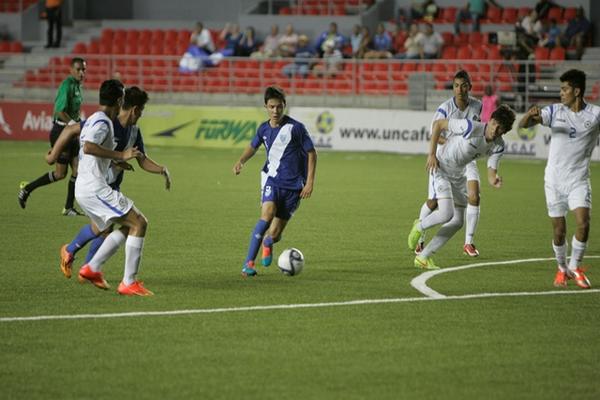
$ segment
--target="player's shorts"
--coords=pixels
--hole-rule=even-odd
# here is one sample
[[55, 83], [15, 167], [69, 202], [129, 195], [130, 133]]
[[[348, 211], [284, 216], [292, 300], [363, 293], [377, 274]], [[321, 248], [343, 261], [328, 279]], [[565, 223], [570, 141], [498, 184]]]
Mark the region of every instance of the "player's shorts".
[[134, 202], [120, 192], [112, 189], [107, 189], [97, 193], [93, 193], [80, 196], [76, 192], [76, 198], [77, 202], [85, 213], [92, 221], [96, 225], [100, 231], [106, 230], [112, 223], [114, 219], [121, 217], [128, 213], [133, 206]]
[[[66, 146], [60, 154], [57, 159], [57, 163], [62, 164], [69, 164], [74, 158], [78, 156], [79, 150], [79, 140], [77, 137], [72, 139]], [[54, 147], [55, 144], [62, 131], [67, 125], [61, 125], [55, 122], [54, 123], [49, 135], [50, 143], [51, 147]]]
[[302, 191], [279, 188], [270, 184], [266, 184], [263, 186], [262, 197], [262, 201], [263, 203], [271, 201], [275, 203], [276, 209], [276, 217], [285, 220], [290, 220], [300, 203], [300, 192]]
[[472, 161], [466, 165], [465, 170], [465, 174], [467, 181], [475, 181], [480, 182], [480, 177], [479, 172], [476, 161], [474, 160]]
[[466, 183], [467, 179], [465, 175], [449, 177], [438, 170], [429, 174], [429, 188], [428, 199], [435, 199], [448, 198], [453, 199], [455, 205], [461, 207], [466, 207], [468, 198]]
[[568, 211], [578, 208], [586, 208], [591, 209], [592, 199], [592, 191], [589, 178], [588, 180], [569, 183], [570, 182], [550, 184], [545, 182], [545, 192], [548, 215], [553, 218], [562, 217], [566, 216]]

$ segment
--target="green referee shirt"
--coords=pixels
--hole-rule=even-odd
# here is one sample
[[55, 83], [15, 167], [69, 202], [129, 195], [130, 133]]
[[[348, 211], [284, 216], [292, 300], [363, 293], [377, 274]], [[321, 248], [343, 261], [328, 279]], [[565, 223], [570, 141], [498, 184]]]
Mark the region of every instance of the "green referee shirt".
[[[72, 76], [68, 76], [61, 84], [58, 89], [54, 104], [54, 112], [53, 116], [55, 120], [58, 119], [58, 112], [66, 112], [73, 121], [80, 121], [80, 108], [83, 101], [80, 83]], [[62, 122], [68, 122], [67, 120]]]

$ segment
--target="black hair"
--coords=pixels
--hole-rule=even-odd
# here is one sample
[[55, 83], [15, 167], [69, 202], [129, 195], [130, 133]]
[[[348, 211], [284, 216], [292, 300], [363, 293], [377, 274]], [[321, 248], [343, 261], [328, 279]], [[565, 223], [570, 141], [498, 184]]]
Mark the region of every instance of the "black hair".
[[80, 63], [83, 66], [85, 62], [86, 61], [82, 58], [80, 57], [76, 57], [72, 59], [70, 65], [72, 68], [76, 63]]
[[583, 71], [575, 69], [571, 69], [562, 74], [559, 78], [561, 82], [566, 82], [573, 88], [580, 88], [580, 97], [584, 96], [586, 85], [586, 75]]
[[103, 82], [100, 88], [99, 95], [99, 104], [103, 106], [114, 106], [118, 104], [118, 100], [123, 97], [124, 86], [119, 80], [111, 79]]
[[471, 81], [470, 77], [467, 71], [461, 69], [454, 74], [453, 81], [457, 79], [461, 79], [469, 83], [469, 88], [470, 89], [472, 84]]
[[507, 133], [511, 130], [515, 120], [515, 114], [513, 110], [509, 106], [505, 104], [501, 104], [492, 114], [490, 118], [496, 120], [503, 132], [503, 133]]
[[276, 99], [281, 100], [284, 105], [286, 104], [286, 100], [284, 91], [280, 88], [276, 86], [270, 86], [265, 90], [264, 99], [265, 105], [266, 105], [269, 99]]
[[140, 107], [138, 108], [144, 107], [147, 102], [149, 98], [147, 92], [136, 86], [131, 86], [133, 87], [126, 88], [125, 91], [124, 99], [122, 107], [124, 110], [128, 110], [135, 106]]

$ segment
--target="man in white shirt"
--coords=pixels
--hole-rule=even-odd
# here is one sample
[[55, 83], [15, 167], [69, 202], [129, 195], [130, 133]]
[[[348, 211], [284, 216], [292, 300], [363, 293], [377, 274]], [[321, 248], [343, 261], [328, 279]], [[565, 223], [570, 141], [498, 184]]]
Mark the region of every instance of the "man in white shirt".
[[[553, 229], [553, 246], [558, 268], [554, 282], [555, 287], [566, 287], [568, 279], [573, 279], [579, 287], [586, 289], [591, 287], [590, 281], [585, 275], [581, 265], [588, 241], [591, 204], [591, 188], [589, 168], [592, 153], [598, 141], [600, 130], [600, 107], [585, 102], [583, 97], [585, 92], [586, 76], [583, 71], [571, 69], [560, 76], [560, 103], [550, 105], [541, 109], [535, 105], [520, 120], [519, 127], [530, 127], [538, 123], [551, 128], [551, 139], [548, 158], [544, 176], [545, 192], [548, 214], [552, 221]], [[576, 223], [576, 230], [571, 243], [571, 256], [567, 266], [566, 217], [569, 210], [573, 211]]]
[[[507, 105], [501, 105], [492, 114], [490, 121], [486, 124], [466, 119], [441, 119], [434, 122], [426, 168], [430, 172], [429, 198], [437, 200], [438, 208], [423, 219], [415, 221], [408, 237], [409, 249], [414, 250], [421, 236], [426, 229], [442, 224], [441, 228], [422, 251], [414, 260], [414, 265], [419, 268], [430, 269], [438, 269], [431, 256], [445, 244], [463, 225], [465, 208], [467, 204], [467, 195], [465, 169], [466, 165], [483, 155], [489, 155], [488, 166], [494, 173], [488, 174], [489, 184], [500, 188], [503, 180], [497, 174], [499, 160], [504, 150], [504, 143], [501, 136], [510, 131], [515, 118], [514, 112]], [[442, 147], [437, 145], [442, 132], [446, 130], [446, 142]]]
[[190, 39], [190, 43], [195, 46], [204, 51], [209, 55], [215, 51], [215, 47], [210, 31], [204, 27], [202, 22], [197, 22], [196, 28], [192, 33]]
[[428, 59], [435, 59], [439, 58], [444, 41], [442, 37], [438, 32], [434, 32], [432, 23], [426, 23], [424, 31], [419, 38], [423, 51], [423, 58]]

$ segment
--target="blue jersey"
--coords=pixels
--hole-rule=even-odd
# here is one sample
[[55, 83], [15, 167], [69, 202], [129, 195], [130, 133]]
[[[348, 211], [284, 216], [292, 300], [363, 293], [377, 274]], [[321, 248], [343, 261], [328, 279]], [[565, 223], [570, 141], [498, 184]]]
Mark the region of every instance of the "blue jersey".
[[279, 126], [274, 128], [270, 126], [269, 121], [262, 123], [258, 128], [256, 134], [251, 142], [251, 146], [256, 149], [262, 144], [266, 147], [267, 159], [262, 171], [267, 174], [267, 184], [280, 188], [295, 190], [302, 190], [307, 178], [308, 152], [314, 149], [312, 140], [303, 124], [286, 115], [282, 120]]

